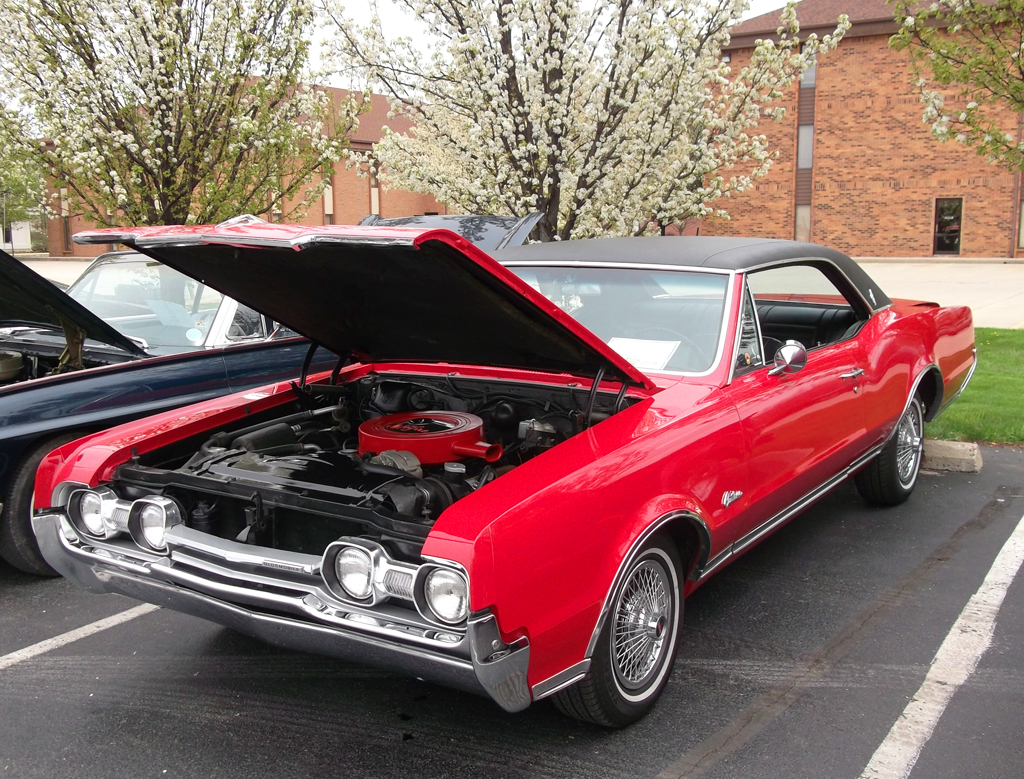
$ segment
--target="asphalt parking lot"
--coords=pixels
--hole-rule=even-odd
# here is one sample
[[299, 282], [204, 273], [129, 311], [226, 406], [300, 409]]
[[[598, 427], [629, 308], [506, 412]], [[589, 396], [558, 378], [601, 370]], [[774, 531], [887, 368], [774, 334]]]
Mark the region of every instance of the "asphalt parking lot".
[[[913, 745], [887, 736], [913, 697], [919, 698], [949, 635], [1024, 517], [1024, 450], [985, 448], [981, 474], [924, 473], [910, 502], [894, 509], [867, 509], [848, 483], [710, 581], [687, 602], [684, 639], [671, 683], [652, 715], [624, 731], [606, 731], [565, 719], [546, 701], [511, 716], [486, 699], [357, 666], [277, 649], [184, 615], [154, 610], [65, 644], [69, 633], [136, 606], [118, 596], [89, 596], [62, 580], [38, 580], [0, 566], [0, 777], [320, 777], [330, 775], [393, 777], [849, 777], [898, 775], [866, 769], [883, 742], [905, 752]], [[991, 644], [959, 687], [938, 711], [933, 735], [925, 739], [911, 777], [1021, 777], [1024, 767], [1019, 741], [1024, 725], [1024, 586], [1013, 578], [997, 614]]]

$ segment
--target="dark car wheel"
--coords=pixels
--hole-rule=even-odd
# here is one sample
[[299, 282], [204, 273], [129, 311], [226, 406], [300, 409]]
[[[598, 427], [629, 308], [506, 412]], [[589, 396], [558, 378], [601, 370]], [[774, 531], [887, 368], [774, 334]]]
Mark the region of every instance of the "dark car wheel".
[[914, 489], [922, 460], [924, 434], [922, 404], [916, 395], [899, 421], [895, 432], [877, 457], [855, 476], [855, 483], [860, 494], [868, 502], [880, 505], [895, 505], [906, 501]]
[[631, 565], [611, 600], [611, 607], [594, 651], [589, 674], [572, 686], [554, 695], [554, 703], [565, 715], [608, 727], [624, 727], [645, 715], [654, 704], [666, 685], [676, 656], [683, 609], [679, 556], [673, 543], [667, 536], [657, 535], [649, 541]]
[[33, 489], [36, 471], [42, 459], [52, 450], [83, 436], [84, 432], [73, 432], [55, 436], [38, 443], [22, 458], [13, 471], [3, 503], [3, 510], [0, 514], [0, 556], [11, 565], [24, 572], [41, 576], [54, 576], [58, 575], [46, 562], [40, 553], [31, 525]]

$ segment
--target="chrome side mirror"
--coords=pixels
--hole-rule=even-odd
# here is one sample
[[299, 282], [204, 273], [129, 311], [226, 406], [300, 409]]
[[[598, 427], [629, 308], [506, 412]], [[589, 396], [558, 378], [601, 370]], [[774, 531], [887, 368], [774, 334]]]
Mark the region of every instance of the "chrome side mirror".
[[807, 362], [807, 350], [800, 342], [793, 340], [787, 340], [785, 344], [778, 349], [774, 356], [775, 367], [769, 371], [767, 375], [793, 374], [804, 368]]

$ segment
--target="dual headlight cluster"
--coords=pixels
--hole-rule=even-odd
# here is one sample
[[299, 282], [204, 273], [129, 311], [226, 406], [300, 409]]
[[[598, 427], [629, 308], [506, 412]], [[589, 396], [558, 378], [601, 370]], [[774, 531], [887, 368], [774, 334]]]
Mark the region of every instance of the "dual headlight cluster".
[[181, 523], [182, 519], [179, 507], [173, 500], [160, 496], [152, 496], [132, 501], [120, 500], [110, 488], [100, 488], [94, 489], [77, 489], [69, 495], [67, 507], [69, 519], [78, 531], [84, 535], [96, 539], [108, 539], [124, 533], [129, 534], [137, 545], [144, 549], [156, 552], [166, 552], [165, 534], [168, 528]]
[[[332, 543], [325, 552], [322, 572], [328, 587], [342, 598], [368, 606], [393, 596], [411, 599], [424, 618], [447, 625], [458, 625], [467, 619], [469, 601], [468, 582], [461, 571], [434, 564], [415, 566], [392, 562], [378, 544], [352, 539]], [[167, 553], [166, 530], [182, 522], [181, 510], [172, 499], [161, 496], [149, 496], [132, 501], [122, 500], [108, 487], [76, 489], [68, 496], [67, 511], [70, 521], [82, 535], [99, 540], [109, 539], [127, 533], [139, 547], [156, 553]]]
[[397, 565], [388, 559], [381, 548], [371, 542], [364, 545], [353, 541], [341, 541], [331, 545], [325, 553], [323, 573], [328, 586], [341, 597], [367, 605], [372, 605], [388, 597], [397, 596], [413, 600], [418, 609], [425, 618], [448, 625], [458, 625], [467, 619], [469, 601], [468, 582], [461, 572], [452, 568], [429, 564], [417, 567], [408, 567]]

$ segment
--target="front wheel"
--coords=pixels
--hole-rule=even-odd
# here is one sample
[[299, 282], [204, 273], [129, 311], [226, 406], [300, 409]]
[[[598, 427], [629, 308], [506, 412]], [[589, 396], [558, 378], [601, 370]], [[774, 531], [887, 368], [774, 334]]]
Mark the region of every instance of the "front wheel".
[[855, 476], [855, 484], [862, 497], [868, 502], [880, 505], [896, 505], [907, 500], [914, 489], [920, 468], [923, 450], [923, 410], [919, 397], [915, 396], [899, 421], [895, 432], [877, 457]]
[[631, 565], [613, 595], [611, 606], [594, 651], [589, 674], [574, 685], [554, 695], [554, 703], [565, 715], [608, 727], [622, 727], [639, 719], [651, 709], [667, 683], [676, 656], [683, 609], [679, 556], [670, 538], [659, 534], [650, 539]]
[[73, 432], [57, 435], [36, 444], [19, 462], [13, 471], [0, 515], [0, 556], [10, 564], [21, 571], [40, 576], [55, 576], [59, 575], [44, 560], [39, 550], [31, 524], [34, 482], [37, 468], [44, 457], [52, 450], [83, 436], [85, 432]]

